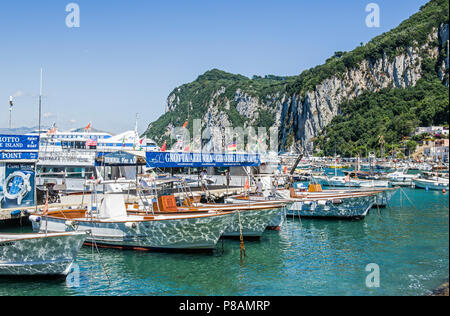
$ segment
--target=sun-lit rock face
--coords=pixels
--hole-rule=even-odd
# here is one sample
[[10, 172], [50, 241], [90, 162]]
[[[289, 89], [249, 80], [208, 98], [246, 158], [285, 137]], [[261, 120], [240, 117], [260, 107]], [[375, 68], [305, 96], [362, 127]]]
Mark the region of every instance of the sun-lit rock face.
[[[216, 126], [221, 128], [239, 125], [256, 127], [269, 125], [278, 127], [280, 149], [288, 150], [294, 146], [302, 146], [312, 150], [312, 139], [318, 136], [334, 117], [340, 114], [340, 106], [343, 102], [356, 98], [364, 92], [376, 92], [385, 88], [404, 88], [414, 86], [423, 75], [423, 59], [431, 59], [438, 62], [437, 72], [443, 83], [448, 86], [449, 51], [449, 24], [442, 24], [430, 34], [425, 44], [409, 46], [403, 49], [398, 49], [398, 53], [393, 57], [384, 53], [382, 57], [376, 60], [363, 59], [358, 64], [339, 73], [332, 73], [318, 84], [306, 90], [298, 86], [297, 91], [279, 90], [275, 89], [263, 95], [256, 93], [254, 87], [256, 80], [215, 70], [208, 72], [192, 83], [177, 88], [168, 96], [166, 112], [183, 113], [182, 123], [186, 119], [187, 113], [193, 113], [197, 108], [197, 118], [202, 119], [204, 126]], [[156, 139], [160, 136], [169, 135], [172, 128], [177, 125], [171, 119], [171, 124], [167, 124], [164, 131], [156, 131], [154, 123], [150, 124], [148, 132], [151, 138]], [[283, 84], [283, 78], [277, 80]]]

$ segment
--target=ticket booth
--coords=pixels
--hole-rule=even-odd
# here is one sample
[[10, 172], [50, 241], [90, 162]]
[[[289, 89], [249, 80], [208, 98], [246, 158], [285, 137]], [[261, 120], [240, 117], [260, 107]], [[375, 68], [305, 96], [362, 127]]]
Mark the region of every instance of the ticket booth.
[[35, 136], [7, 135], [0, 135], [0, 208], [5, 209], [31, 207], [36, 205], [36, 189], [35, 185], [36, 165], [38, 154], [39, 138]]

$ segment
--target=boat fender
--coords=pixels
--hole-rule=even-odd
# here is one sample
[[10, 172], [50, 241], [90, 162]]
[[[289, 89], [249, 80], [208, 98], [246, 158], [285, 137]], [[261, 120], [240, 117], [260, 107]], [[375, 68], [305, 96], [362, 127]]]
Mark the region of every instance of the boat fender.
[[137, 228], [137, 224], [133, 222], [127, 222], [126, 224], [125, 222], [125, 227], [129, 229], [135, 229]]
[[41, 218], [40, 216], [32, 215], [29, 217], [29, 220], [32, 222], [39, 223], [41, 222]]
[[323, 206], [327, 205], [327, 201], [319, 200], [318, 203], [318, 205]]
[[19, 216], [23, 213], [19, 210], [15, 210], [14, 212], [13, 210], [10, 214], [12, 218], [13, 217]]
[[334, 204], [343, 204], [343, 201], [339, 199], [336, 199], [331, 202]]
[[65, 226], [69, 228], [76, 229], [77, 224], [75, 223], [77, 222], [71, 221], [66, 221], [65, 224]]

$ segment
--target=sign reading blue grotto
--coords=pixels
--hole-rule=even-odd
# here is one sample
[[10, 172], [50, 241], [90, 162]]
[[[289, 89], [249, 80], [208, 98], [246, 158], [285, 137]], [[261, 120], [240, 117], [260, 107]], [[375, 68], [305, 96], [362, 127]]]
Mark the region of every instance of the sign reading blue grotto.
[[33, 136], [11, 135], [0, 135], [0, 151], [22, 151], [26, 150], [31, 151], [37, 151], [39, 147], [39, 140], [38, 142], [39, 136]]
[[166, 168], [178, 168], [189, 167], [193, 168], [208, 167], [234, 167], [259, 166], [261, 163], [259, 154], [240, 154], [236, 153], [228, 154], [202, 153], [187, 153], [165, 152], [146, 152], [147, 167]]

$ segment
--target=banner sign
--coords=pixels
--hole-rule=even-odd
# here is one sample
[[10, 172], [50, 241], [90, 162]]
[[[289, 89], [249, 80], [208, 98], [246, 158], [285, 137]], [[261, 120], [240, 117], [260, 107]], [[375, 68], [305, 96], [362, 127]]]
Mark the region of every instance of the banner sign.
[[35, 164], [16, 164], [8, 163], [6, 164], [0, 164], [0, 207], [5, 208], [26, 207], [35, 205], [34, 197], [35, 193]]
[[34, 150], [38, 150], [39, 146], [39, 136], [11, 135], [0, 135], [0, 151], [13, 151]]
[[38, 158], [38, 152], [0, 152], [0, 161], [9, 160], [37, 160]]
[[190, 167], [194, 168], [205, 167], [238, 167], [259, 166], [261, 163], [259, 154], [246, 154], [230, 153], [222, 154], [200, 153], [188, 153], [166, 152], [146, 152], [147, 167], [168, 168], [177, 168]]
[[97, 156], [95, 164], [97, 166], [117, 166], [136, 165], [137, 163], [137, 158], [135, 155], [128, 153], [120, 151], [119, 152], [105, 153], [98, 153]]

